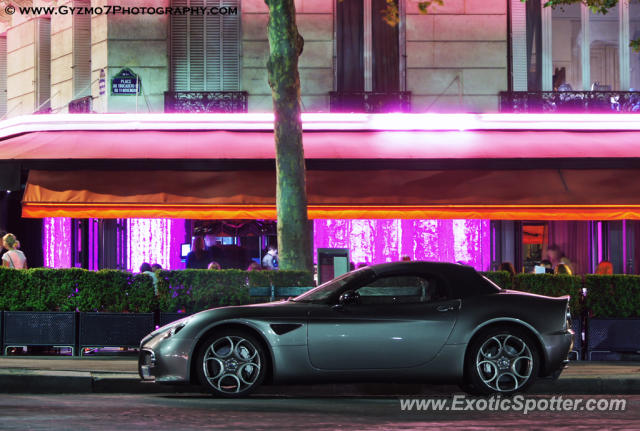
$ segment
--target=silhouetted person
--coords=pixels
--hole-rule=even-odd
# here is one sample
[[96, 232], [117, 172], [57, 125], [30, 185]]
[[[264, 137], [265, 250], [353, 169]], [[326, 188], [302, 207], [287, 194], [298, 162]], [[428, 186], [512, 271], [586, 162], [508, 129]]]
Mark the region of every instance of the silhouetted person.
[[554, 270], [554, 274], [558, 275], [559, 274], [572, 275], [572, 271], [570, 267], [565, 264], [561, 263], [556, 266]]
[[550, 262], [555, 269], [559, 264], [563, 264], [569, 267], [571, 273], [573, 272], [571, 262], [565, 255], [558, 245], [552, 244], [554, 245], [549, 246], [547, 250], [547, 257]]
[[504, 271], [509, 272], [512, 277], [516, 275], [516, 272], [514, 267], [512, 263], [510, 262], [502, 262], [499, 267], [498, 270], [500, 271]]
[[258, 271], [262, 270], [262, 266], [258, 263], [254, 261], [250, 263], [246, 270], [249, 271]]
[[262, 268], [269, 270], [273, 270], [278, 269], [278, 259], [277, 248], [273, 246], [269, 246], [267, 253], [262, 260]]
[[613, 266], [611, 262], [607, 260], [602, 260], [598, 265], [596, 269], [595, 274], [600, 275], [613, 275]]
[[188, 254], [186, 260], [186, 268], [191, 269], [207, 269], [210, 261], [210, 256], [205, 247], [204, 238], [200, 236], [193, 238], [192, 246], [192, 250]]
[[15, 235], [8, 233], [2, 237], [2, 245], [7, 251], [2, 257], [3, 266], [5, 267], [17, 269], [27, 269], [27, 261], [26, 257], [22, 251], [18, 249], [19, 247], [19, 243], [15, 236]]

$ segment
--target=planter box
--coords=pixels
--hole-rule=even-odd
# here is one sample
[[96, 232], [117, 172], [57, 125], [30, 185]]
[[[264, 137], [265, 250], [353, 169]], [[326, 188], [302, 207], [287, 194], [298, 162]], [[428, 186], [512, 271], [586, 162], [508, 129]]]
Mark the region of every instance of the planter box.
[[98, 313], [84, 312], [80, 314], [80, 323], [79, 346], [81, 350], [86, 347], [91, 347], [95, 348], [104, 347], [125, 347], [138, 348], [143, 337], [152, 332], [154, 326], [153, 313]]
[[620, 360], [624, 354], [631, 355], [640, 354], [640, 319], [636, 318], [594, 318], [588, 320], [587, 325], [586, 337], [588, 352], [588, 359], [593, 360], [594, 356], [603, 360]]
[[159, 323], [158, 321], [159, 327], [160, 327], [164, 326], [168, 324], [186, 317], [190, 316], [190, 314], [188, 313], [177, 313], [161, 312], [159, 318]]
[[6, 348], [14, 346], [45, 346], [70, 347], [73, 353], [76, 342], [76, 312], [45, 312], [23, 311], [4, 311], [2, 330], [3, 334], [2, 341], [3, 351], [6, 355]]
[[569, 353], [570, 355], [570, 359], [579, 360], [583, 357], [582, 349], [583, 351], [582, 334], [583, 328], [581, 319], [572, 319], [571, 324], [571, 328], [574, 332], [573, 343], [574, 343], [573, 348]]

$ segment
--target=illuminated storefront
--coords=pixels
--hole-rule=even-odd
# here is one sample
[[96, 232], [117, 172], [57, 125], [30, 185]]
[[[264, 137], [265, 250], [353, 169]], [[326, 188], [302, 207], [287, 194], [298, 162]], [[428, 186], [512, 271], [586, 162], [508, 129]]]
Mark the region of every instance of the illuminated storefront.
[[[504, 242], [507, 237], [523, 232], [522, 221], [550, 221], [557, 233], [559, 222], [622, 223], [624, 250], [621, 255], [623, 270], [634, 270], [634, 250], [627, 250], [627, 240], [635, 235], [632, 220], [640, 219], [639, 147], [636, 138], [640, 125], [633, 116], [618, 115], [390, 114], [303, 114], [310, 219], [314, 219], [315, 247], [350, 248], [353, 264], [385, 262], [407, 258], [461, 262], [485, 271], [505, 258], [523, 263], [522, 252], [506, 252], [509, 247], [517, 249], [523, 238]], [[0, 147], [6, 165], [19, 165], [22, 174], [29, 173], [22, 203], [22, 217], [46, 219], [43, 240], [46, 265], [63, 266], [76, 261], [57, 245], [80, 240], [71, 220], [100, 220], [82, 228], [86, 231], [94, 229], [103, 244], [108, 235], [117, 258], [85, 256], [86, 268], [121, 266], [133, 270], [143, 261], [153, 260], [168, 268], [180, 268], [178, 249], [193, 231], [184, 220], [275, 220], [274, 155], [271, 114], [158, 114], [136, 115], [101, 114], [77, 116], [65, 115], [20, 117], [2, 123]], [[589, 260], [601, 253], [590, 242]], [[583, 272], [589, 271], [590, 262], [581, 265]]]

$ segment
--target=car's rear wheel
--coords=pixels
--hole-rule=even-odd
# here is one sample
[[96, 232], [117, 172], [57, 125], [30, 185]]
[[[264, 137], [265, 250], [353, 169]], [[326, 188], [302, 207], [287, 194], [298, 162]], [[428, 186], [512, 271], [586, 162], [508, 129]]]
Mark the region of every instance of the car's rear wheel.
[[196, 359], [199, 381], [204, 388], [215, 395], [226, 397], [239, 397], [248, 395], [256, 389], [264, 379], [266, 368], [266, 353], [260, 342], [252, 335], [243, 331], [229, 330], [215, 333], [207, 338], [203, 344]]
[[466, 376], [470, 385], [481, 394], [498, 394], [509, 395], [519, 392], [524, 391], [533, 384], [539, 372], [540, 358], [537, 346], [530, 334], [520, 328], [506, 326], [504, 327], [494, 327], [483, 331], [471, 341], [467, 357], [466, 370]]

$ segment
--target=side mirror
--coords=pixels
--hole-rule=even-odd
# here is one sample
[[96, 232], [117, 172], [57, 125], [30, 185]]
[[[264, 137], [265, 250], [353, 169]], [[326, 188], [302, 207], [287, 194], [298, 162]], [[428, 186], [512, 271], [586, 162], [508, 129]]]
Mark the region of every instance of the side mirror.
[[339, 298], [339, 304], [342, 305], [348, 305], [359, 304], [360, 300], [360, 296], [357, 292], [352, 290], [348, 290], [341, 294]]

